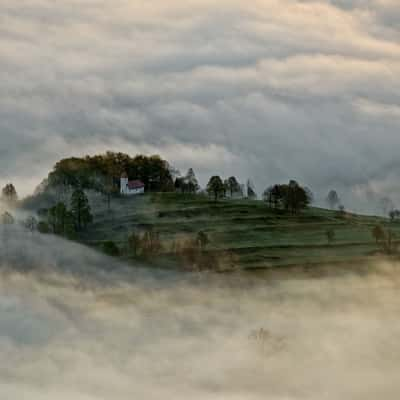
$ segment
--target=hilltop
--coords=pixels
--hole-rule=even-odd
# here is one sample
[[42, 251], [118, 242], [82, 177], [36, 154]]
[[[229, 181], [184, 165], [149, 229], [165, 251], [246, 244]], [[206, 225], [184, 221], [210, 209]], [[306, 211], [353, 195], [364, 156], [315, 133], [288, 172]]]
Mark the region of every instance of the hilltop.
[[[184, 177], [176, 176], [169, 163], [157, 156], [137, 156], [133, 158], [125, 154], [109, 152], [103, 155], [64, 159], [58, 162], [35, 194], [19, 203], [21, 208], [38, 214], [46, 233], [56, 233], [132, 262], [139, 259], [147, 264], [173, 268], [229, 270], [233, 268], [254, 269], [299, 265], [303, 266], [366, 261], [380, 253], [396, 254], [396, 237], [400, 230], [400, 225], [394, 217], [392, 222], [385, 218], [358, 215], [344, 211], [334, 190], [329, 194], [339, 210], [329, 210], [310, 206], [312, 195], [310, 190], [293, 181], [288, 184], [271, 186], [265, 192], [265, 201], [257, 200], [249, 185], [245, 194], [241, 184], [233, 177], [224, 180], [217, 176], [211, 177], [206, 191], [201, 191], [193, 170], [189, 170]], [[140, 183], [145, 194], [130, 196], [122, 195], [120, 190], [129, 184], [128, 176]], [[2, 191], [15, 203], [15, 189], [10, 185]], [[34, 223], [31, 219], [28, 224], [31, 229]]]

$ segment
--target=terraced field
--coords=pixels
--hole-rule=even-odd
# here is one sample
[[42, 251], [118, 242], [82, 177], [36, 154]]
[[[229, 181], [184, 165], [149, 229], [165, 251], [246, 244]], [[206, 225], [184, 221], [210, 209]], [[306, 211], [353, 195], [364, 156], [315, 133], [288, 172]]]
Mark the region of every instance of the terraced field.
[[[378, 224], [390, 226], [391, 230], [400, 234], [400, 223], [390, 223], [384, 218], [351, 214], [341, 215], [337, 212], [318, 208], [311, 208], [296, 216], [269, 209], [262, 201], [234, 200], [226, 200], [215, 203], [204, 197], [173, 194], [154, 194], [131, 198], [117, 198], [112, 201], [111, 211], [108, 210], [103, 198], [93, 195], [91, 201], [95, 222], [80, 240], [92, 246], [100, 246], [104, 241], [112, 240], [121, 248], [125, 247], [130, 233], [144, 231], [150, 228], [158, 232], [163, 244], [163, 258], [168, 261], [164, 265], [174, 266], [174, 256], [171, 251], [172, 244], [177, 241], [195, 237], [199, 231], [205, 231], [211, 240], [206, 251], [216, 253], [228, 252], [235, 256], [235, 263], [241, 268], [263, 268], [279, 266], [306, 265], [366, 260], [379, 252], [379, 247], [375, 242], [371, 234], [372, 227]], [[336, 239], [329, 245], [326, 235], [327, 229], [334, 229]]]

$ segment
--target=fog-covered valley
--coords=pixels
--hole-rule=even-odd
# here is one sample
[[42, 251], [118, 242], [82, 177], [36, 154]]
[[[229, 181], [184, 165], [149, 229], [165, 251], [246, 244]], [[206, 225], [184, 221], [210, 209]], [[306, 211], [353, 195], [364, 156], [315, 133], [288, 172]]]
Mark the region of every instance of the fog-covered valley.
[[0, 399], [117, 400], [136, 398], [143, 399], [377, 399], [397, 399], [400, 392], [398, 369], [400, 361], [400, 307], [398, 266], [386, 264], [372, 266], [365, 272], [334, 275], [300, 273], [284, 276], [244, 274], [185, 274], [179, 276], [171, 272], [128, 267], [79, 245], [48, 236], [20, 232], [16, 227], [2, 230], [0, 292]]

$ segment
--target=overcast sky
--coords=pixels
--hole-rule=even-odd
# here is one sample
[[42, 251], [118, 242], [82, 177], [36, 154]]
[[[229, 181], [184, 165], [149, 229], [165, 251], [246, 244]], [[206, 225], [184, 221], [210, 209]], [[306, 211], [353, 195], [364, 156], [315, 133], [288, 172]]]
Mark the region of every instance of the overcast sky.
[[211, 174], [236, 175], [242, 180], [253, 178], [259, 192], [269, 184], [294, 178], [307, 185], [321, 198], [330, 187], [337, 188], [349, 208], [363, 207], [363, 198], [376, 203], [379, 192], [392, 196], [400, 207], [400, 10], [397, 0], [228, 0], [2, 0], [0, 4], [0, 184], [13, 180], [21, 194], [28, 194], [58, 159], [65, 156], [91, 154], [107, 150], [125, 151], [133, 155], [139, 152], [160, 154], [181, 171], [193, 166], [203, 184]]

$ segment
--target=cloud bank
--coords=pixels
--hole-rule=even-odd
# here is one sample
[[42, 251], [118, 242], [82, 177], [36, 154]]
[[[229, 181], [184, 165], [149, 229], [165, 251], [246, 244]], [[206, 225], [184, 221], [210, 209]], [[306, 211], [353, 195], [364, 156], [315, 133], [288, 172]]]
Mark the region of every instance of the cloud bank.
[[320, 197], [331, 187], [337, 187], [350, 208], [362, 207], [366, 194], [383, 192], [400, 202], [397, 186], [399, 168], [398, 154], [400, 119], [400, 13], [395, 0], [319, 0], [268, 0], [248, 2], [241, 0], [138, 1], [70, 0], [51, 1], [45, 0], [3, 0], [0, 9], [0, 157], [1, 182], [14, 179], [21, 192], [28, 193], [59, 157], [89, 153], [110, 149], [131, 152], [158, 152], [179, 168], [195, 167], [203, 182], [211, 173], [236, 174], [243, 180], [252, 176], [260, 190], [270, 183], [296, 178], [314, 189]]
[[213, 400], [228, 399], [239, 400], [316, 400], [398, 398], [400, 387], [398, 376], [400, 322], [398, 316], [400, 304], [398, 293], [400, 278], [397, 265], [379, 265], [362, 274], [345, 274], [316, 279], [306, 275], [263, 279], [263, 275], [216, 275], [212, 274], [177, 276], [172, 273], [123, 266], [86, 248], [51, 237], [2, 231], [0, 251], [0, 375], [0, 397], [6, 399], [47, 400], [123, 400], [127, 398]]

